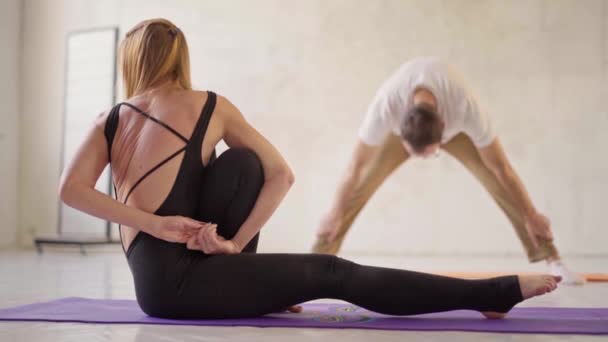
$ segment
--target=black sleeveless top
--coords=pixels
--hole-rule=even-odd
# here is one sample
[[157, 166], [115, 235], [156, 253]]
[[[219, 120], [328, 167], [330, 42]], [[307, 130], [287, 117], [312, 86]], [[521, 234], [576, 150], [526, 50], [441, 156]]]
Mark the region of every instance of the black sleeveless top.
[[[125, 105], [168, 130], [183, 141], [185, 145], [177, 151], [166, 158], [141, 176], [129, 190], [122, 203], [126, 204], [130, 195], [141, 182], [164, 164], [185, 151], [185, 153], [173, 185], [167, 196], [154, 214], [161, 216], [172, 216], [177, 215], [194, 218], [198, 210], [201, 184], [205, 168], [201, 156], [202, 143], [217, 101], [216, 94], [209, 91], [207, 100], [198, 119], [190, 139], [186, 138], [173, 128], [138, 108], [126, 102], [120, 103], [113, 107], [108, 116], [104, 130], [108, 148], [109, 163], [112, 162], [111, 153], [113, 141], [118, 127], [120, 106]], [[212, 163], [215, 159], [216, 155], [214, 150], [208, 164]], [[115, 183], [114, 190], [117, 201], [118, 199]]]

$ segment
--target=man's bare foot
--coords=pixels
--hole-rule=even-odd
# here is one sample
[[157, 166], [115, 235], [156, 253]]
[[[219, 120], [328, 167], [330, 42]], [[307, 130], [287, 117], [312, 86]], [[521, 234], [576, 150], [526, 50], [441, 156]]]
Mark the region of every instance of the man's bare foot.
[[[559, 276], [545, 275], [530, 275], [526, 276], [518, 276], [522, 296], [524, 300], [551, 292], [557, 288], [557, 284], [563, 279]], [[501, 319], [505, 317], [507, 313], [493, 312], [481, 312], [487, 319]]]

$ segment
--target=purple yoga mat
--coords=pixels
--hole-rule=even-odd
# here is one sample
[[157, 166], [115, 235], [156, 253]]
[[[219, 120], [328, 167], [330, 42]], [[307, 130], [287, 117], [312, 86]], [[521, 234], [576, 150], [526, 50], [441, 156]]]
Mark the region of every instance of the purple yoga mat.
[[479, 313], [468, 311], [460, 311], [404, 317], [388, 316], [374, 313], [349, 304], [304, 304], [304, 312], [298, 314], [288, 313], [279, 313], [257, 318], [214, 320], [172, 320], [149, 317], [141, 311], [136, 302], [132, 300], [110, 300], [90, 299], [73, 297], [0, 310], [0, 321], [28, 321], [73, 322], [111, 324], [154, 324], [177, 325], [222, 326], [284, 327], [305, 328], [347, 328], [370, 329], [434, 331], [470, 331], [504, 333], [590, 334], [608, 334], [608, 308], [562, 308], [532, 307], [516, 308], [512, 310], [507, 318], [502, 320], [484, 320]]

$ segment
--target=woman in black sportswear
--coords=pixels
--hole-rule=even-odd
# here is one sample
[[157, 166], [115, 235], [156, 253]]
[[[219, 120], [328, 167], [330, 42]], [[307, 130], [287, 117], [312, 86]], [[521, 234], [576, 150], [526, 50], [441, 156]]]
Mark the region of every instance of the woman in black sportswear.
[[[320, 298], [336, 298], [383, 314], [408, 315], [462, 309], [481, 311], [488, 317], [500, 317], [524, 299], [552, 291], [560, 279], [549, 276], [509, 276], [478, 280], [466, 280], [401, 270], [360, 265], [334, 256], [315, 254], [256, 254], [259, 231], [275, 210], [293, 182], [291, 170], [276, 149], [246, 121], [238, 110], [227, 99], [212, 93], [191, 90], [188, 50], [184, 34], [166, 19], [143, 21], [128, 32], [120, 47], [120, 60], [124, 85], [128, 100], [100, 115], [62, 177], [59, 195], [65, 203], [77, 209], [121, 225], [121, 239], [134, 280], [137, 300], [143, 311], [152, 316], [183, 319], [252, 317], [282, 310], [299, 303]], [[116, 200], [95, 190], [95, 182], [109, 162], [112, 169]], [[215, 146], [223, 139], [230, 148], [216, 158]]]

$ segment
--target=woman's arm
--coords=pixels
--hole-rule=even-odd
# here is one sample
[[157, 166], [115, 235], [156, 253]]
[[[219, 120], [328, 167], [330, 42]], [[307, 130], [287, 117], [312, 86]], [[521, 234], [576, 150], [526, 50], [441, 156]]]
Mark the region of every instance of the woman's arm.
[[128, 206], [95, 189], [95, 185], [99, 177], [108, 163], [107, 143], [102, 128], [105, 122], [106, 115], [100, 115], [93, 126], [87, 134], [85, 139], [78, 149], [74, 157], [62, 173], [59, 190], [60, 198], [66, 205], [100, 218], [138, 229], [159, 238], [173, 242], [185, 242], [201, 228], [201, 224], [196, 221], [184, 218], [163, 218], [136, 208]]
[[294, 182], [294, 176], [287, 163], [276, 149], [258, 132], [247, 122], [239, 110], [225, 98], [218, 96], [218, 102], [223, 124], [223, 138], [229, 147], [238, 148], [247, 148], [255, 152], [261, 161], [264, 170], [265, 182], [251, 213], [232, 240], [240, 252], [260, 230], [272, 215]]

